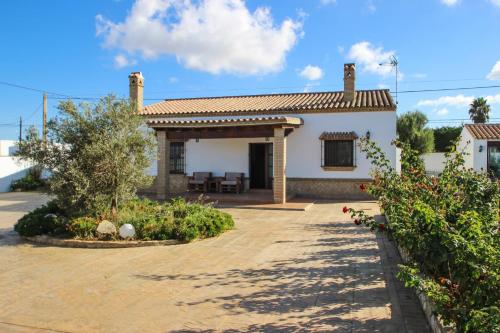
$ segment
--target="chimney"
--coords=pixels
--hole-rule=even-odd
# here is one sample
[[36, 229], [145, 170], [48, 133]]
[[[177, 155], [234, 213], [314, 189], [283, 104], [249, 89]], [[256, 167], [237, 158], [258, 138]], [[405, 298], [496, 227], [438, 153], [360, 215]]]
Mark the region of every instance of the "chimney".
[[355, 63], [348, 63], [344, 64], [344, 95], [343, 100], [346, 102], [353, 101], [355, 96]]
[[143, 95], [144, 79], [141, 72], [132, 72], [129, 76], [129, 94], [130, 100], [135, 106], [137, 112], [141, 112], [143, 108]]

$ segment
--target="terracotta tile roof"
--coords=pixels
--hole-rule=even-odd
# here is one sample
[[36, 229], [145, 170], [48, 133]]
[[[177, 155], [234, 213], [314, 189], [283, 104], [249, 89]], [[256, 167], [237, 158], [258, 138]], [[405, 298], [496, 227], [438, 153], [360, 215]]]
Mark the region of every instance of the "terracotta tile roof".
[[474, 138], [479, 139], [500, 139], [500, 124], [464, 124], [465, 128], [469, 131]]
[[237, 96], [196, 98], [176, 99], [170, 99], [146, 106], [140, 114], [144, 115], [188, 116], [201, 115], [256, 114], [300, 113], [321, 112], [344, 112], [367, 111], [396, 111], [396, 106], [388, 90], [361, 90], [356, 92], [352, 102], [343, 101], [344, 92], [324, 92], [280, 94]]
[[212, 127], [235, 126], [270, 125], [286, 124], [290, 125], [299, 126], [303, 124], [303, 120], [301, 118], [280, 116], [271, 116], [267, 117], [258, 117], [236, 118], [211, 119], [193, 120], [176, 120], [172, 119], [150, 120], [146, 123], [151, 127]]
[[354, 132], [324, 132], [320, 135], [319, 139], [322, 140], [354, 140], [358, 138], [357, 134]]

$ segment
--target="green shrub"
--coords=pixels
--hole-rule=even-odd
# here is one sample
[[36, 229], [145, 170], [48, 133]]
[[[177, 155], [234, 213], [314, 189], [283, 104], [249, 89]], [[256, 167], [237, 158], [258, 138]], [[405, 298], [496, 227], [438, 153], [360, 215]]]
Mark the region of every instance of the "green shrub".
[[[373, 183], [368, 188], [369, 193], [378, 198], [382, 209], [388, 218], [388, 224], [383, 226], [411, 258], [411, 263], [402, 266], [398, 276], [406, 285], [426, 294], [435, 304], [437, 314], [448, 324], [453, 324], [459, 332], [500, 332], [500, 258], [499, 207], [500, 191], [498, 183], [492, 180], [484, 173], [478, 173], [464, 168], [464, 159], [462, 154], [454, 149], [447, 156], [445, 167], [439, 178], [426, 175], [423, 165], [416, 152], [406, 145], [402, 145], [401, 162], [401, 174], [396, 173], [382, 151], [372, 142], [362, 139], [362, 149], [375, 166]], [[346, 207], [344, 211], [349, 212], [358, 224], [364, 224], [374, 228], [375, 220], [364, 213]]]
[[91, 239], [97, 237], [96, 232], [99, 221], [94, 218], [90, 217], [79, 217], [71, 220], [67, 227], [68, 230], [71, 235], [77, 238], [86, 239]]
[[37, 167], [31, 167], [23, 178], [13, 181], [10, 186], [10, 191], [31, 191], [45, 186], [46, 182], [41, 177], [41, 169]]
[[[136, 233], [136, 239], [145, 240], [159, 240], [176, 239], [188, 242], [198, 238], [214, 237], [234, 227], [234, 221], [230, 215], [220, 211], [209, 205], [198, 203], [189, 203], [182, 199], [176, 199], [164, 204], [146, 199], [133, 199], [121, 205], [115, 223], [118, 228], [122, 225], [127, 223], [134, 226]], [[52, 202], [25, 215], [16, 225], [16, 229], [21, 235], [28, 236], [43, 234], [61, 234], [66, 233], [74, 237], [84, 239], [92, 239], [97, 237], [96, 230], [100, 220], [110, 218], [104, 215], [98, 218], [86, 216], [74, 216], [70, 218], [64, 217], [55, 204]], [[44, 217], [50, 213], [54, 213], [62, 216], [55, 219], [48, 219]]]
[[[22, 217], [14, 226], [14, 230], [23, 236], [33, 236], [45, 234], [56, 235], [65, 234], [66, 232], [67, 219], [64, 214], [55, 203], [52, 201], [41, 207], [38, 208]], [[56, 215], [55, 217], [50, 214]]]
[[172, 214], [174, 218], [174, 230], [173, 230], [175, 238], [185, 241], [191, 241], [198, 238], [206, 238], [216, 236], [234, 227], [234, 222], [231, 216], [216, 209], [209, 205], [203, 205], [199, 203], [187, 203], [182, 199], [174, 199], [169, 207], [172, 211]]

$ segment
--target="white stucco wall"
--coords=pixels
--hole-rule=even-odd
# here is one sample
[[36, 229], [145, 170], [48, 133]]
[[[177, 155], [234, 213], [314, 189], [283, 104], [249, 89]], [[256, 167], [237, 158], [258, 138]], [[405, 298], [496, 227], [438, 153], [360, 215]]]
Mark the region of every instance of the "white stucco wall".
[[[390, 144], [396, 137], [396, 112], [352, 112], [350, 113], [327, 113], [288, 115], [304, 119], [304, 126], [294, 130], [288, 137], [287, 144], [287, 177], [296, 178], [326, 178], [365, 179], [370, 177], [371, 164], [356, 146], [356, 168], [352, 171], [326, 171], [321, 168], [321, 142], [318, 137], [324, 132], [348, 132], [353, 131], [362, 138], [369, 130], [372, 138], [385, 152], [395, 168], [396, 166], [396, 148]], [[239, 139], [200, 139], [198, 143], [194, 140], [186, 141], [186, 172], [189, 176], [195, 171], [210, 171], [216, 176], [222, 176], [226, 172], [244, 172], [247, 177], [249, 170], [249, 143], [266, 142], [264, 138], [251, 139], [243, 138]], [[273, 142], [270, 137], [268, 142]]]
[[[10, 185], [13, 181], [24, 177], [29, 168], [33, 165], [26, 162], [22, 162], [18, 157], [12, 156], [16, 152], [16, 147], [15, 145], [17, 141], [11, 140], [0, 140], [0, 192], [8, 192], [10, 189]], [[47, 177], [47, 173], [44, 173], [43, 177]]]
[[430, 153], [422, 154], [421, 157], [424, 163], [425, 169], [428, 174], [432, 174], [437, 175], [441, 173], [443, 171], [446, 160], [445, 153], [438, 152], [436, 153]]
[[29, 169], [31, 165], [25, 162], [20, 162], [19, 158], [11, 156], [0, 156], [0, 192], [8, 192], [10, 189], [10, 185], [12, 181], [22, 178], [26, 175], [27, 170]]
[[[464, 156], [466, 168], [472, 168], [477, 171], [487, 171], [487, 149], [488, 141], [500, 141], [500, 140], [482, 140], [473, 138], [469, 131], [464, 127], [461, 133], [461, 136], [459, 144], [459, 148], [464, 151], [468, 155]], [[482, 146], [482, 150], [480, 153], [480, 146]]]
[[474, 158], [473, 154], [474, 146], [473, 138], [470, 134], [468, 130], [464, 127], [462, 130], [459, 143], [458, 146], [458, 150], [464, 153], [465, 167], [469, 169], [474, 167]]
[[225, 172], [244, 172], [248, 178], [249, 172], [249, 143], [256, 143], [273, 142], [271, 137], [268, 142], [263, 138], [236, 138], [234, 139], [200, 139], [199, 142], [192, 140], [187, 141], [185, 146], [186, 164], [186, 173], [191, 176], [193, 172], [212, 172], [213, 176], [224, 176]]
[[11, 156], [15, 153], [16, 149], [15, 145], [17, 142], [18, 141], [10, 140], [0, 140], [0, 156]]

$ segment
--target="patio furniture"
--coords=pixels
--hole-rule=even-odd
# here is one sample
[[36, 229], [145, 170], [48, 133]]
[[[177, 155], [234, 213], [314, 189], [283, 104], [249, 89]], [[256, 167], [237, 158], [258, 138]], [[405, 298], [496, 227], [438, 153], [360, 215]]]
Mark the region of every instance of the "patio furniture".
[[188, 178], [188, 190], [193, 191], [198, 191], [207, 192], [208, 190], [208, 182], [211, 178], [211, 172], [193, 172], [193, 176]]
[[238, 193], [242, 192], [243, 188], [243, 185], [244, 173], [230, 172], [226, 172], [225, 175], [224, 179], [220, 180], [219, 183], [219, 191], [222, 192], [233, 192]]

